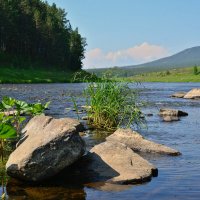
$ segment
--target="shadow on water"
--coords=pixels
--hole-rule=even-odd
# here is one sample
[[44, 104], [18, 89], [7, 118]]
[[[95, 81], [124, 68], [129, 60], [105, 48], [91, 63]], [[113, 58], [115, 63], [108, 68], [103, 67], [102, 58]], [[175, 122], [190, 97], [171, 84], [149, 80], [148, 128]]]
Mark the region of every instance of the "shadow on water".
[[77, 185], [56, 186], [50, 186], [40, 185], [38, 186], [25, 184], [21, 182], [12, 179], [8, 182], [7, 187], [7, 193], [9, 197], [9, 199], [21, 200], [25, 199], [30, 200], [54, 200], [58, 199], [63, 200], [67, 199], [72, 200], [70, 199], [77, 200], [85, 200], [86, 198], [86, 194], [84, 190], [83, 186]]

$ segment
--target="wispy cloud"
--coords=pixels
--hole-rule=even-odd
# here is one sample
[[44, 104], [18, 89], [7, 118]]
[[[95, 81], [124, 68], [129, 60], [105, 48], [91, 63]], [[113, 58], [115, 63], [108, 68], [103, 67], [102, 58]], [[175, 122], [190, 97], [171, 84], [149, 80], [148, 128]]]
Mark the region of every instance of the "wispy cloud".
[[116, 51], [108, 52], [107, 53], [103, 52], [100, 48], [93, 49], [87, 52], [86, 53], [86, 57], [84, 61], [84, 68], [99, 68], [116, 66], [120, 66], [140, 63], [147, 62], [164, 57], [168, 55], [169, 55], [167, 49], [161, 46], [149, 44], [146, 42], [143, 43], [130, 48]]

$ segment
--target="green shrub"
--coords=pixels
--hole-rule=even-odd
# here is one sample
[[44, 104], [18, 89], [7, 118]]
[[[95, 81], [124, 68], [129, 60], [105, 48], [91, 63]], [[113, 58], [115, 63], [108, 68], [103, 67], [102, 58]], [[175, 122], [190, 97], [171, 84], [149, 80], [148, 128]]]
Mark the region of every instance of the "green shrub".
[[194, 66], [193, 69], [193, 74], [196, 75], [198, 74], [198, 70], [197, 66]]

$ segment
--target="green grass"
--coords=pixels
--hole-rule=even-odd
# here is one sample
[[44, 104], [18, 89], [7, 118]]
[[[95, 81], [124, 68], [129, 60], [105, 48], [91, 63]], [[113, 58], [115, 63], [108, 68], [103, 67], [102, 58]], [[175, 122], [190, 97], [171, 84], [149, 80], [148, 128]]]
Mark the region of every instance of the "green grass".
[[[36, 68], [32, 69], [33, 68], [22, 69], [13, 67], [5, 66], [0, 66], [0, 83], [68, 83], [72, 81], [74, 76], [74, 72], [70, 71], [66, 71], [50, 69], [40, 69]], [[83, 77], [88, 73], [82, 70], [80, 70], [82, 73]]]
[[115, 129], [118, 127], [128, 127], [136, 125], [141, 125], [142, 122], [141, 117], [142, 114], [137, 104], [137, 94], [135, 90], [131, 90], [126, 83], [104, 80], [102, 79], [101, 81], [97, 81], [93, 83], [89, 83], [88, 87], [85, 89], [84, 93], [86, 98], [87, 106], [92, 107], [88, 111], [89, 122], [96, 127], [101, 128], [107, 129], [107, 130], [111, 129]]
[[[200, 74], [199, 72], [196, 76], [193, 71], [193, 67], [189, 67], [191, 68], [187, 68], [175, 69], [166, 71], [147, 73], [145, 73], [138, 75], [126, 78], [121, 79], [119, 80], [127, 81], [146, 82], [200, 82]], [[200, 69], [199, 70], [200, 72]]]

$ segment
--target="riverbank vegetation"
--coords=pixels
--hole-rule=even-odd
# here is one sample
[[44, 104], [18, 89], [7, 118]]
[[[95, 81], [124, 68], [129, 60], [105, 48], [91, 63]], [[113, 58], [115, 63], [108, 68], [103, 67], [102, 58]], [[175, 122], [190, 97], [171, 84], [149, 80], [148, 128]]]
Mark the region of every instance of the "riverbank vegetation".
[[136, 90], [130, 89], [127, 83], [113, 81], [103, 78], [102, 79], [98, 79], [94, 82], [89, 82], [84, 92], [84, 96], [86, 99], [86, 104], [87, 109], [88, 119], [88, 123], [98, 128], [109, 129], [115, 129], [119, 127], [141, 126], [144, 121], [142, 113], [138, 105], [138, 94]]
[[76, 72], [69, 70], [64, 70], [50, 69], [48, 70], [41, 67], [35, 65], [35, 67], [33, 68], [17, 68], [8, 66], [6, 67], [0, 67], [0, 83], [63, 83], [80, 82], [84, 82], [84, 78], [86, 75], [90, 75], [89, 73], [83, 70], [77, 70], [80, 74], [80, 79], [75, 81], [74, 77], [77, 71]]
[[[139, 75], [134, 76], [122, 79], [125, 81], [129, 81], [146, 82], [200, 82], [200, 75], [199, 73], [195, 73], [194, 75], [194, 71], [193, 67], [189, 67], [191, 68], [186, 68], [169, 70], [158, 72], [146, 73]], [[196, 67], [197, 69], [198, 71], [198, 67]]]
[[[9, 97], [4, 96], [1, 101], [0, 104], [0, 170], [1, 186], [3, 190], [8, 178], [6, 174], [5, 167], [5, 165], [9, 156], [15, 148], [15, 145], [17, 141], [21, 138], [21, 131], [24, 125], [24, 123], [28, 116], [32, 117], [36, 115], [43, 114], [44, 110], [48, 108], [50, 101], [45, 104], [37, 103], [31, 104]], [[6, 198], [2, 198], [6, 195], [4, 189], [2, 192], [1, 199], [5, 199]]]
[[14, 1], [4, 0], [0, 0], [0, 78], [1, 82], [52, 82], [56, 81], [63, 82], [69, 82], [70, 77], [72, 72], [76, 71], [81, 69], [86, 44], [86, 40], [80, 34], [77, 28], [73, 29], [67, 17], [67, 14], [65, 10], [57, 7], [56, 4], [50, 5], [46, 2], [39, 0], [30, 1], [18, 0]]
[[23, 101], [17, 100], [13, 98], [4, 96], [0, 104], [0, 154], [2, 162], [3, 162], [4, 158], [4, 147], [6, 146], [3, 144], [11, 139], [19, 138], [21, 135], [20, 131], [21, 131], [23, 123], [26, 119], [25, 115], [26, 116], [29, 116], [34, 117], [32, 116], [43, 114], [44, 110], [48, 108], [50, 102], [48, 102], [44, 105], [40, 103], [29, 104]]
[[104, 75], [110, 79], [112, 79], [120, 81], [126, 81], [147, 82], [200, 82], [200, 67], [198, 66], [194, 66], [185, 68], [169, 69], [164, 69], [160, 68], [159, 70], [155, 68], [156, 69], [152, 68], [148, 69], [148, 67], [144, 68], [136, 68], [130, 69], [124, 68], [126, 69], [116, 67], [108, 69], [87, 70], [88, 72], [93, 73], [100, 77], [104, 76]]

